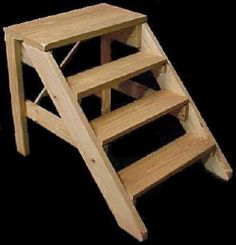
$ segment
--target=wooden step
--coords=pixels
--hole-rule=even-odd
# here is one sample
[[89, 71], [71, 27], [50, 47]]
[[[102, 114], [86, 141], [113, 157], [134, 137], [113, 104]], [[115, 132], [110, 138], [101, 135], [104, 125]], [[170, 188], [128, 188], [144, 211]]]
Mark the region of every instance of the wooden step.
[[153, 94], [142, 98], [134, 102], [120, 108], [119, 108], [96, 119], [91, 121], [91, 124], [97, 135], [100, 140], [105, 144], [139, 127], [160, 117], [184, 106], [188, 104], [188, 99], [185, 97], [174, 93], [167, 90], [160, 90]]
[[140, 52], [133, 54], [105, 64], [85, 71], [69, 77], [68, 76], [67, 80], [71, 88], [75, 94], [79, 94], [81, 96], [85, 96], [89, 94], [95, 93], [106, 87], [110, 87], [127, 80], [131, 78], [154, 68], [159, 65], [161, 67], [166, 61], [166, 59], [159, 56]]
[[25, 42], [26, 43], [43, 51], [47, 51], [51, 49], [57, 48], [74, 42], [92, 38], [93, 37], [100, 36], [108, 33], [117, 31], [144, 23], [147, 19], [145, 15], [127, 10], [122, 8], [110, 5], [105, 3], [103, 3], [96, 5], [87, 7], [67, 12], [60, 14], [22, 23], [5, 28], [5, 31], [10, 31], [16, 38]]
[[185, 167], [199, 160], [211, 152], [216, 147], [212, 141], [200, 138], [192, 134], [186, 134], [165, 146], [150, 154], [120, 171], [119, 170], [119, 175], [122, 181], [130, 196], [135, 199], [136, 198], [162, 181], [171, 175], [175, 173]]

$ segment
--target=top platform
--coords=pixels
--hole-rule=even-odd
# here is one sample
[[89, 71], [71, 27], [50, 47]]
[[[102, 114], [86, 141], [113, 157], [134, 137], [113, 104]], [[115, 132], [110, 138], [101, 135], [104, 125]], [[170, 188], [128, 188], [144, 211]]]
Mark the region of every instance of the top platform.
[[140, 24], [146, 22], [147, 18], [145, 15], [118, 7], [103, 3], [96, 5], [87, 7], [56, 15], [54, 15], [19, 24], [14, 25], [4, 28], [5, 32], [9, 32], [14, 35], [14, 38], [25, 42], [25, 43], [43, 51], [47, 51], [56, 48], [75, 42], [91, 38]]

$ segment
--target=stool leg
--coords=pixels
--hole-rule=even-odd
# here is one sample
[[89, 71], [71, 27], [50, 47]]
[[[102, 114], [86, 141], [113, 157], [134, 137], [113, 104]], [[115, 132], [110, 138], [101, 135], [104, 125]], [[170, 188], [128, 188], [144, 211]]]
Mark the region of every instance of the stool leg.
[[6, 43], [7, 59], [8, 65], [9, 81], [11, 97], [11, 101], [13, 118], [15, 130], [15, 137], [17, 149], [18, 152], [25, 156], [29, 154], [29, 145], [28, 134], [27, 123], [25, 103], [24, 92], [23, 79], [22, 75], [21, 52], [21, 43], [13, 38], [8, 34], [6, 34]]
[[[101, 39], [101, 64], [103, 64], [111, 61], [111, 39], [105, 36], [102, 36]], [[103, 89], [101, 95], [102, 106], [101, 107], [102, 114], [104, 114], [110, 111], [111, 107], [111, 89], [109, 88], [105, 89]]]

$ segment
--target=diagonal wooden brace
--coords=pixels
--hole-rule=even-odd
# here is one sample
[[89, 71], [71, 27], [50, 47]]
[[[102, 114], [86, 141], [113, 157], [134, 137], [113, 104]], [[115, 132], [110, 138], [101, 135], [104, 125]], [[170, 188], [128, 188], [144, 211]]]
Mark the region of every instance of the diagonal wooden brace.
[[[80, 43], [79, 41], [77, 42], [76, 43], [65, 57], [60, 64], [60, 69], [64, 69], [73, 57], [78, 49]], [[34, 102], [34, 103], [38, 104], [43, 97], [47, 96], [47, 91], [45, 87], [40, 91], [40, 92], [36, 98]]]
[[[205, 168], [211, 172], [215, 175], [224, 180], [229, 180], [232, 174], [232, 169], [226, 159], [221, 150], [214, 137], [208, 128], [205, 122], [197, 108], [176, 72], [168, 59], [168, 64], [166, 65], [166, 69], [165, 73], [154, 73], [161, 88], [169, 90], [184, 96], [188, 97], [190, 102], [189, 105], [188, 120], [184, 121], [181, 121], [182, 125], [187, 132], [191, 132], [199, 136], [204, 138], [208, 138], [216, 144], [216, 149], [215, 153], [209, 158], [204, 161]], [[147, 24], [144, 23], [142, 33], [142, 51], [155, 53], [161, 56], [166, 56], [158, 41]]]
[[26, 50], [32, 62], [60, 115], [73, 141], [76, 145], [93, 177], [104, 197], [116, 220], [120, 227], [136, 238], [141, 241], [145, 239], [147, 235], [147, 230], [120, 180], [112, 166], [101, 145], [82, 110], [78, 104], [69, 87], [61, 71], [51, 53], [47, 52], [43, 52], [31, 47], [26, 46]]

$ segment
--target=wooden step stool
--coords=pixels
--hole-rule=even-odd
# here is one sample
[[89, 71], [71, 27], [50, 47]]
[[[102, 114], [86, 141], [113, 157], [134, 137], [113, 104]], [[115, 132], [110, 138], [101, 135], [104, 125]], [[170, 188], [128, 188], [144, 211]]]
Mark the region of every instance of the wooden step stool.
[[[140, 241], [144, 240], [147, 236], [147, 230], [134, 205], [136, 198], [171, 175], [196, 161], [201, 159], [206, 169], [225, 180], [229, 180], [232, 170], [181, 81], [146, 22], [147, 16], [103, 3], [73, 11], [11, 26], [4, 29], [6, 43], [13, 116], [14, 120], [17, 150], [23, 155], [29, 154], [27, 123], [27, 117], [31, 119], [74, 146], [78, 149], [120, 227]], [[186, 134], [117, 173], [108, 158], [103, 146], [108, 143], [133, 130], [166, 114], [171, 114], [177, 117], [185, 130]], [[102, 65], [65, 78], [61, 70], [75, 52], [80, 42], [101, 35], [101, 63], [107, 63]], [[22, 75], [22, 62], [34, 67], [39, 75], [45, 88], [35, 102], [25, 100]], [[102, 116], [89, 122], [77, 101], [86, 95], [102, 93]], [[111, 62], [111, 43], [114, 39], [137, 48], [139, 52]], [[137, 101], [110, 112], [110, 92], [111, 88], [122, 92], [134, 97]], [[148, 88], [129, 79], [150, 70], [152, 71], [161, 89], [157, 91]], [[52, 50], [72, 43], [76, 43], [60, 67], [56, 62], [52, 54]], [[55, 115], [41, 107], [37, 103], [45, 92], [49, 94], [60, 116]]]

